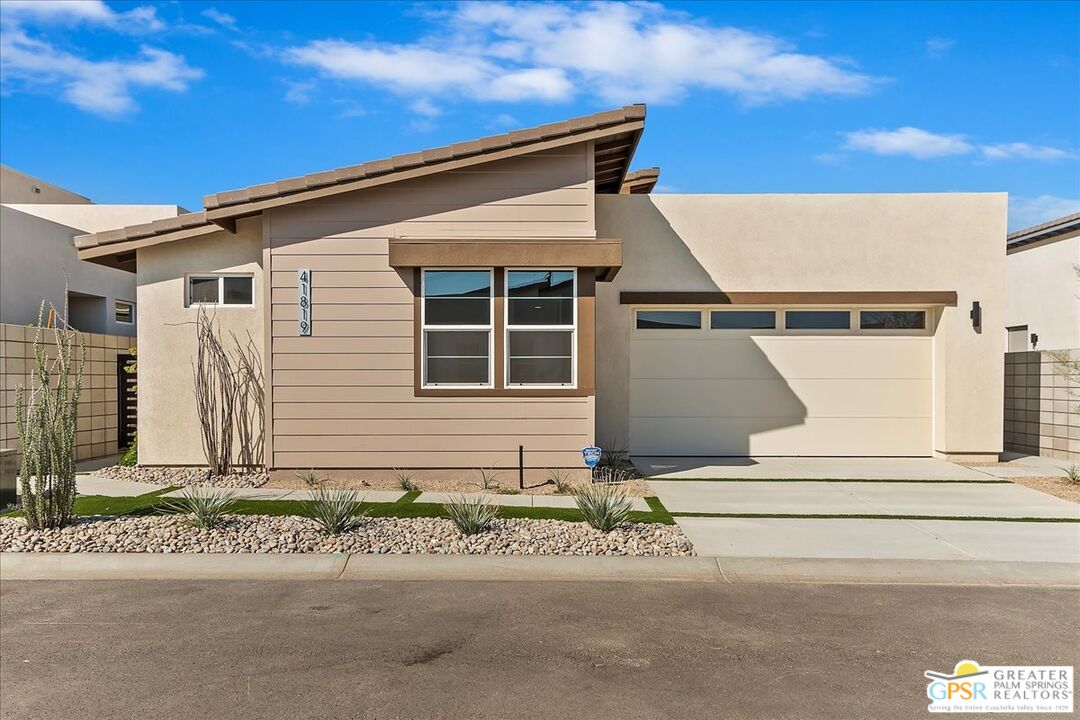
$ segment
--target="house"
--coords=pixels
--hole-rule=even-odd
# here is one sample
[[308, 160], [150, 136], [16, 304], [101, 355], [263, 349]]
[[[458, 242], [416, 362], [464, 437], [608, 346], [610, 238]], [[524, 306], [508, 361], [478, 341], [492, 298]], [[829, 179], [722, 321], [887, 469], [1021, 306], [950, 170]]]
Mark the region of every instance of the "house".
[[71, 325], [87, 332], [134, 337], [136, 333], [135, 279], [132, 274], [78, 260], [73, 238], [77, 235], [175, 216], [183, 210], [175, 205], [136, 205], [96, 204], [87, 198], [0, 164], [0, 323], [23, 325], [37, 322], [42, 300], [62, 310], [67, 303]]
[[657, 172], [629, 173], [646, 122], [645, 106], [633, 105], [567, 121], [211, 195], [200, 212], [75, 238], [81, 258], [136, 273], [140, 314], [140, 461], [149, 464], [202, 463], [189, 360], [196, 346], [191, 323], [202, 308], [211, 311], [223, 334], [253, 338], [261, 351], [265, 381], [265, 463], [277, 473], [312, 467], [332, 473], [406, 467], [418, 472], [517, 464], [520, 445], [527, 468], [581, 467], [580, 449], [594, 442], [644, 455], [721, 455], [930, 456], [969, 460], [994, 459], [1001, 450], [1004, 296], [1006, 196], [1002, 193], [803, 195], [652, 195]]
[[1066, 371], [1061, 362], [1063, 353], [1080, 359], [1080, 212], [1008, 234], [1005, 259], [1006, 301], [1005, 321], [1007, 350], [1006, 356], [1004, 445], [1007, 450], [1073, 462], [1080, 461], [1080, 380]]

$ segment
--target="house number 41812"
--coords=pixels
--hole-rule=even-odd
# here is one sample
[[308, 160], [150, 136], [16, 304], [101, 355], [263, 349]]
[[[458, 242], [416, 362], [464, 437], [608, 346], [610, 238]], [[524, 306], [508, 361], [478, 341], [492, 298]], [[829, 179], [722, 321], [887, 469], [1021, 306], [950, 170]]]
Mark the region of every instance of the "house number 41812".
[[297, 271], [298, 295], [298, 327], [300, 336], [311, 336], [311, 273], [310, 269], [301, 269]]

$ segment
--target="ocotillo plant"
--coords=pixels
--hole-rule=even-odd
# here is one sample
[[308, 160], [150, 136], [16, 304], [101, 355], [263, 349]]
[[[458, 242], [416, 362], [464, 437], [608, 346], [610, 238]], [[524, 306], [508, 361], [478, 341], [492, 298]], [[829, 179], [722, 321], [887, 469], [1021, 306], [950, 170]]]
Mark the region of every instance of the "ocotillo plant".
[[[54, 329], [46, 331], [42, 326], [45, 315], [45, 305], [43, 301], [34, 340], [34, 368], [29, 387], [19, 385], [16, 390], [16, 424], [22, 447], [22, 462], [20, 476], [23, 509], [27, 524], [35, 530], [63, 527], [71, 517], [76, 494], [75, 445], [82, 374], [85, 361], [85, 346], [83, 336], [69, 326], [52, 307], [49, 313], [58, 316]], [[55, 358], [47, 351], [44, 336], [46, 332], [52, 333], [55, 345]]]

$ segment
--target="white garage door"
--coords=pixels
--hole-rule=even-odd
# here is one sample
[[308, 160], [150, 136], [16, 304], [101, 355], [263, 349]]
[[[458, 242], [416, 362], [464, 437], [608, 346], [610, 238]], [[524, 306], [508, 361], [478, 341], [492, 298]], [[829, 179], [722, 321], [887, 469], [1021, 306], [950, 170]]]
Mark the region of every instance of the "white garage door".
[[752, 311], [658, 310], [640, 308], [634, 312], [630, 377], [631, 451], [637, 455], [725, 456], [764, 455], [871, 456], [929, 456], [932, 431], [932, 312], [925, 310], [851, 310], [757, 309]]

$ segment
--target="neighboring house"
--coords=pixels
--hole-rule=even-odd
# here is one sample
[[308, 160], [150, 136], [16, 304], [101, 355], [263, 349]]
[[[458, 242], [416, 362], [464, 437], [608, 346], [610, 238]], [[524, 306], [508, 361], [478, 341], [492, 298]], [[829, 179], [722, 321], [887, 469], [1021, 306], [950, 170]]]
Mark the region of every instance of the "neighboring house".
[[1063, 352], [1080, 359], [1080, 212], [1009, 234], [1006, 246], [1006, 358], [1004, 446], [1008, 450], [1075, 462], [1080, 460], [1080, 384], [1060, 362]]
[[[554, 124], [208, 196], [204, 212], [75, 238], [82, 259], [135, 270], [139, 282], [139, 461], [150, 464], [202, 463], [190, 361], [196, 346], [191, 320], [208, 308], [225, 334], [251, 335], [262, 350], [265, 376], [265, 459], [274, 471], [409, 467], [413, 471], [517, 465], [519, 444], [529, 468], [580, 467], [585, 444], [626, 445], [634, 455], [885, 455], [994, 460], [1002, 447], [1002, 354], [998, 329], [1004, 325], [1005, 193], [810, 195], [642, 195], [655, 173], [626, 176], [645, 122], [645, 107], [636, 105]], [[310, 304], [298, 286], [310, 281]]]
[[74, 236], [178, 215], [182, 209], [174, 205], [99, 205], [84, 197], [29, 176], [6, 166], [0, 166], [0, 323], [23, 325], [37, 322], [42, 300], [62, 310], [66, 300], [70, 323], [78, 329], [95, 333], [131, 336], [136, 334], [136, 298], [134, 277], [129, 273], [78, 260], [73, 241]]

